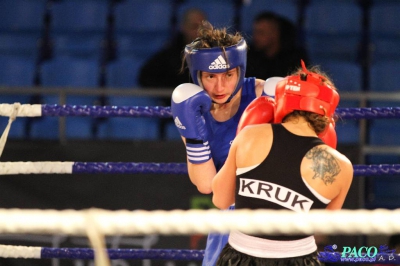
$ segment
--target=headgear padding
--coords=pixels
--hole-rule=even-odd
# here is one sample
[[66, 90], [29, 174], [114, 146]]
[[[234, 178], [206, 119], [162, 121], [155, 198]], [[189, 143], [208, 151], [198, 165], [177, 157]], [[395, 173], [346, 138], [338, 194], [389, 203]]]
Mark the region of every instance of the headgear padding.
[[335, 89], [323, 83], [324, 77], [318, 74], [308, 71], [305, 66], [303, 61], [301, 61], [304, 73], [287, 77], [276, 84], [275, 99], [276, 103], [275, 118], [274, 122], [281, 123], [284, 117], [295, 110], [306, 111], [312, 112], [332, 118], [339, 101], [339, 95]]
[[247, 55], [247, 44], [243, 38], [235, 45], [225, 47], [199, 48], [201, 49], [193, 48], [192, 44], [185, 46], [185, 54], [190, 73], [194, 83], [202, 87], [201, 78], [201, 71], [212, 73], [222, 73], [235, 68], [239, 66], [238, 81], [234, 91], [227, 101], [228, 103], [242, 86], [246, 69]]

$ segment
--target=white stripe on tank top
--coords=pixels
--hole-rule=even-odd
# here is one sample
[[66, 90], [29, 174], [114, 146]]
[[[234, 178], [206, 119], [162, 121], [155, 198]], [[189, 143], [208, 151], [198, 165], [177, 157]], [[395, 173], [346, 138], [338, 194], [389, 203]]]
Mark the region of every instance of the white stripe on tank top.
[[229, 236], [228, 242], [234, 249], [240, 252], [247, 254], [251, 256], [262, 258], [282, 258], [295, 257], [307, 255], [316, 251], [317, 247], [314, 236], [310, 236], [302, 239], [286, 241], [270, 240], [247, 235], [238, 231], [232, 231]]

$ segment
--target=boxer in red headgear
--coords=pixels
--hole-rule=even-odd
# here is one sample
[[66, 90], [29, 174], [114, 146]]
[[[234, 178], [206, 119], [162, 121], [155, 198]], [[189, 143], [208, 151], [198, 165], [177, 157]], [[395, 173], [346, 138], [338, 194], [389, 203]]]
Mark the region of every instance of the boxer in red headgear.
[[[254, 107], [248, 110], [249, 114], [261, 117], [263, 112], [274, 106], [274, 123], [252, 124], [241, 128], [233, 142], [224, 165], [212, 180], [213, 202], [216, 207], [223, 209], [235, 202], [235, 209], [260, 209], [289, 210], [301, 213], [318, 209], [341, 210], [351, 184], [353, 175], [353, 167], [348, 158], [335, 149], [336, 139], [334, 134], [334, 143], [330, 138], [325, 142], [318, 137], [324, 136], [333, 129], [333, 119], [339, 96], [333, 84], [327, 76], [316, 68], [306, 69], [302, 61], [302, 68], [276, 83], [275, 102], [257, 100], [263, 107]], [[228, 243], [220, 254], [217, 265], [321, 265], [318, 259], [317, 246], [313, 235], [251, 235], [237, 231], [232, 231], [229, 236]], [[245, 116], [244, 120], [254, 122]]]
[[[303, 61], [301, 61], [302, 69], [298, 71], [293, 75], [283, 78], [275, 77], [266, 81], [264, 91], [268, 91], [268, 87], [275, 86], [275, 100], [265, 96], [256, 99], [246, 108], [239, 123], [237, 133], [248, 125], [271, 122], [271, 116], [275, 116], [273, 120], [276, 124], [282, 122], [285, 116], [295, 111], [306, 111], [322, 115], [328, 122], [322, 131], [319, 127], [317, 132], [319, 137], [329, 146], [336, 148], [337, 142], [337, 138], [335, 130], [335, 126], [334, 113], [339, 101], [339, 96], [332, 82], [326, 76], [307, 70]], [[265, 110], [275, 109], [275, 112]], [[268, 118], [263, 114], [267, 112]]]
[[283, 122], [286, 116], [294, 111], [305, 111], [320, 115], [322, 120], [328, 121], [329, 123], [321, 129], [320, 127], [315, 128], [318, 135], [324, 142], [334, 148], [336, 148], [337, 140], [336, 133], [334, 129], [334, 113], [339, 101], [339, 96], [333, 84], [326, 76], [307, 70], [303, 61], [301, 61], [302, 69], [295, 74], [287, 77], [276, 84], [275, 98], [276, 103], [275, 110], [275, 117], [274, 122], [277, 123]]

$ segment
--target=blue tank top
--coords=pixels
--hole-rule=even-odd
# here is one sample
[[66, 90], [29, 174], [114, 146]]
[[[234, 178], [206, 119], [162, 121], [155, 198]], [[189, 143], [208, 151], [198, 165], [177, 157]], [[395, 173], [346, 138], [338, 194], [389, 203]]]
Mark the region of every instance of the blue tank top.
[[[236, 132], [239, 121], [245, 109], [249, 104], [249, 103], [256, 98], [255, 87], [255, 78], [245, 78], [242, 86], [240, 104], [238, 110], [235, 115], [225, 122], [217, 122], [212, 116], [210, 112], [203, 114], [209, 131], [209, 141], [211, 148], [213, 160], [217, 171], [222, 167], [226, 159], [232, 142], [236, 135]], [[221, 251], [228, 241], [228, 234], [209, 234], [208, 237], [202, 266], [214, 266]]]
[[232, 142], [236, 135], [236, 132], [239, 121], [245, 109], [249, 104], [252, 100], [256, 98], [255, 85], [255, 78], [245, 78], [244, 81], [241, 92], [241, 96], [240, 103], [238, 110], [235, 115], [228, 120], [223, 122], [219, 122], [215, 120], [212, 116], [210, 112], [203, 114], [208, 127], [209, 133], [209, 141], [211, 149], [212, 155], [213, 160], [217, 171], [222, 167], [226, 159]]

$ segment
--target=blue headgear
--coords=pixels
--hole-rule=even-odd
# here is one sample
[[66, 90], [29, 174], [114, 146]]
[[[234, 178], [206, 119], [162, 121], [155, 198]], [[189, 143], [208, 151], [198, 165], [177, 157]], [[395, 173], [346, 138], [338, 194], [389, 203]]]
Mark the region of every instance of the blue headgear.
[[203, 48], [197, 49], [188, 44], [185, 48], [185, 54], [190, 73], [194, 83], [202, 87], [200, 75], [201, 71], [213, 73], [221, 73], [239, 67], [239, 77], [234, 91], [227, 101], [228, 103], [233, 98], [242, 86], [244, 79], [246, 69], [247, 53], [247, 44], [243, 38], [235, 45], [225, 47], [225, 54], [222, 47]]

